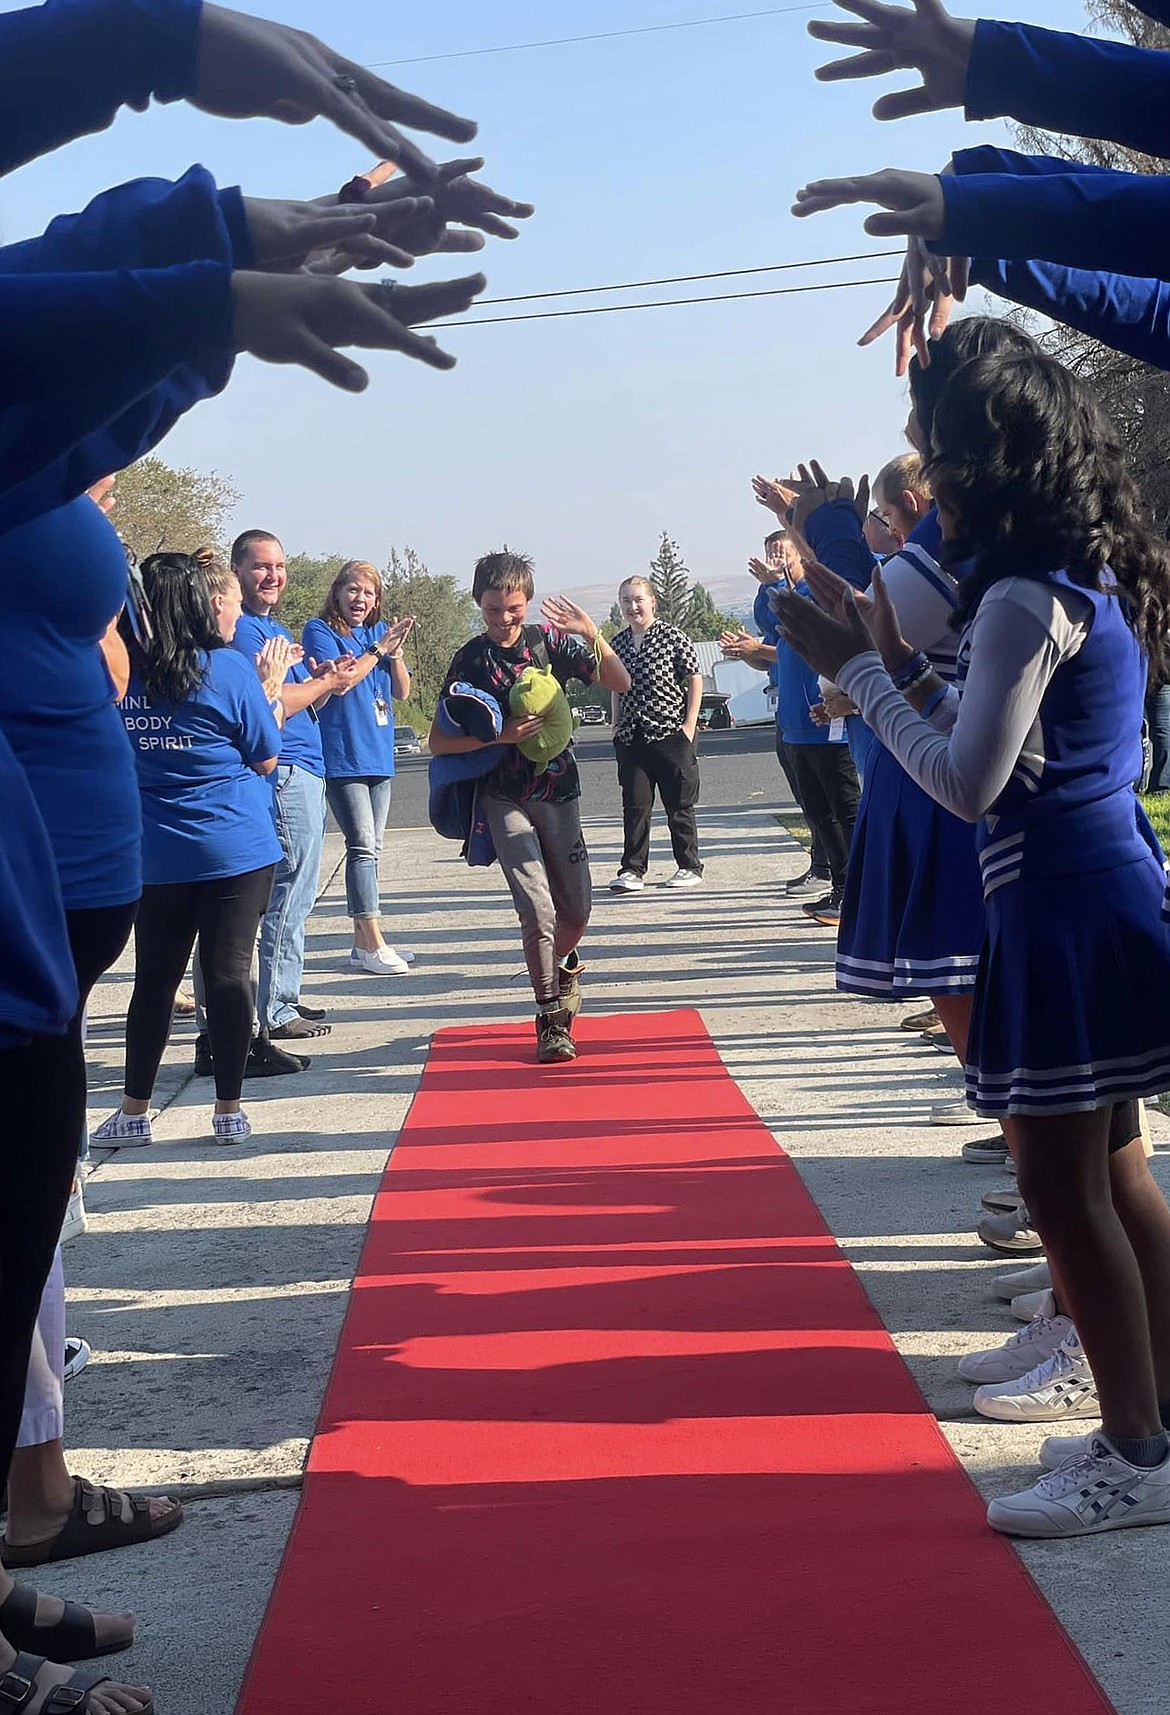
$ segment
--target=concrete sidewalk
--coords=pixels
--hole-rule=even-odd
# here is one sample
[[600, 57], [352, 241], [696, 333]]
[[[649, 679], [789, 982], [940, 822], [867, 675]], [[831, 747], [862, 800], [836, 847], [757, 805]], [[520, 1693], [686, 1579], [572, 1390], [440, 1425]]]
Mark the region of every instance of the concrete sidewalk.
[[[319, 1408], [373, 1195], [438, 1026], [529, 1016], [514, 913], [498, 872], [469, 871], [429, 829], [391, 830], [383, 874], [394, 937], [419, 955], [409, 978], [373, 978], [343, 969], [350, 942], [335, 836], [327, 846], [326, 885], [311, 924], [305, 997], [329, 1007], [334, 1029], [303, 1076], [247, 1084], [244, 1097], [256, 1131], [247, 1147], [226, 1150], [210, 1142], [211, 1083], [189, 1078], [193, 1029], [177, 1027], [160, 1084], [154, 1147], [101, 1152], [87, 1189], [91, 1231], [66, 1249], [71, 1331], [91, 1340], [95, 1358], [66, 1396], [71, 1468], [101, 1482], [162, 1487], [189, 1502], [185, 1528], [164, 1542], [37, 1571], [39, 1588], [139, 1614], [139, 1644], [112, 1664], [119, 1677], [153, 1684], [161, 1715], [229, 1715], [297, 1504], [299, 1474]], [[993, 1424], [975, 1416], [953, 1360], [1013, 1331], [989, 1284], [1006, 1267], [971, 1237], [980, 1195], [1004, 1177], [958, 1160], [964, 1131], [927, 1125], [929, 1103], [957, 1087], [957, 1067], [896, 1028], [904, 1010], [838, 998], [831, 982], [832, 933], [814, 926], [778, 886], [803, 863], [796, 845], [763, 808], [704, 821], [708, 882], [701, 891], [614, 897], [604, 890], [620, 851], [620, 827], [604, 820], [588, 825], [598, 897], [588, 943], [587, 1006], [597, 1013], [699, 1007], [730, 1071], [800, 1170], [973, 1477], [988, 1493], [1029, 1482], [1041, 1430]], [[1154, 1530], [1024, 1548], [1024, 1559], [1124, 1715], [1165, 1715], [1170, 1672], [1168, 1532]], [[121, 1025], [129, 996], [128, 963], [101, 985], [90, 1012], [91, 1121], [114, 1105], [121, 1077]], [[995, 1638], [970, 1670], [995, 1685]], [[306, 1671], [329, 1672], [312, 1650], [312, 1614], [305, 1614]], [[1156, 1119], [1160, 1175], [1168, 1181], [1167, 1122]], [[671, 871], [659, 836], [657, 874]], [[393, 1706], [393, 1660], [383, 1665]]]

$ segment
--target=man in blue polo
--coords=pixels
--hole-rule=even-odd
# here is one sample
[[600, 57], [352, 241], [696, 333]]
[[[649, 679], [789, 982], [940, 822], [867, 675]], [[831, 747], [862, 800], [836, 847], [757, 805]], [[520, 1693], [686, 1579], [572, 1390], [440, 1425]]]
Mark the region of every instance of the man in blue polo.
[[[323, 755], [316, 709], [333, 694], [344, 694], [354, 667], [352, 656], [322, 663], [298, 662], [290, 667], [282, 692], [284, 716], [283, 741], [274, 778], [276, 827], [283, 854], [276, 873], [270, 904], [261, 926], [257, 1007], [261, 1031], [271, 1038], [297, 1040], [323, 1036], [330, 1030], [323, 1013], [302, 1007], [300, 999], [306, 924], [317, 894], [326, 817]], [[231, 645], [253, 660], [270, 638], [281, 636], [296, 641], [273, 615], [287, 584], [285, 554], [280, 541], [267, 531], [247, 530], [233, 543], [231, 561], [242, 587], [244, 608]]]

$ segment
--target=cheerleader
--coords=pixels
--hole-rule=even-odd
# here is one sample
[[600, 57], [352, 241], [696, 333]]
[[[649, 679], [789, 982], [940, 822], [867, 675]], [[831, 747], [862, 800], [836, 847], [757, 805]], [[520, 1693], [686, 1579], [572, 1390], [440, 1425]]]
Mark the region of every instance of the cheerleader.
[[1045, 1473], [1033, 1488], [991, 1502], [988, 1522], [1001, 1531], [1028, 1537], [1076, 1536], [1170, 1520], [1170, 1210], [1151, 1176], [1140, 1140], [1124, 1141], [1116, 1117], [1125, 1104], [1170, 1088], [1170, 924], [1162, 856], [1135, 796], [1147, 662], [1162, 672], [1170, 627], [1170, 550], [1141, 524], [1138, 496], [1114, 430], [1080, 381], [1047, 357], [1005, 350], [970, 361], [955, 373], [934, 409], [930, 470], [950, 561], [972, 566], [960, 589], [958, 673], [963, 699], [903, 637], [878, 575], [866, 623], [848, 586], [820, 567], [809, 577], [827, 613], [806, 602], [781, 601], [781, 621], [795, 648], [844, 688], [909, 774], [944, 808], [978, 826], [986, 919], [968, 1046], [967, 1091], [980, 1114], [1011, 1119], [1020, 1183], [1096, 1381], [1104, 1427], [1085, 1436], [1049, 1438], [1040, 1452]]
[[[983, 925], [982, 889], [972, 827], [935, 802], [880, 743], [874, 745], [854, 834], [839, 935], [836, 972], [838, 989], [870, 998], [901, 1001], [921, 994], [931, 997], [959, 1061], [964, 1064]], [[883, 583], [908, 641], [926, 656], [943, 681], [954, 681], [958, 640], [952, 624], [959, 591], [955, 576], [937, 563], [941, 540], [937, 513], [932, 509], [882, 570]], [[956, 324], [934, 345], [931, 366], [912, 365], [908, 439], [922, 453], [928, 448], [934, 410], [948, 377], [966, 360], [988, 351], [1034, 351], [1030, 338], [1005, 322], [975, 317]], [[831, 510], [840, 519], [841, 509], [821, 507], [802, 527], [814, 554], [833, 569], [834, 547], [822, 525]], [[973, 1160], [1005, 1160], [1008, 1146], [999, 1139], [968, 1145]], [[937, 1104], [933, 1117], [949, 1123], [971, 1118], [965, 1102]]]

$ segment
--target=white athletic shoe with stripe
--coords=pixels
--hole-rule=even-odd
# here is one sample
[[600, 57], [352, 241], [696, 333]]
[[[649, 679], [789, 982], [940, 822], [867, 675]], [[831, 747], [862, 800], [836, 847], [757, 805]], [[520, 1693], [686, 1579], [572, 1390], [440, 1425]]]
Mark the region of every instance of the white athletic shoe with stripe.
[[1035, 1369], [1062, 1345], [1073, 1328], [1071, 1320], [1063, 1316], [1051, 1318], [1040, 1314], [999, 1347], [965, 1355], [958, 1363], [958, 1373], [966, 1380], [983, 1384], [999, 1384], [1014, 1381]]
[[1042, 1442], [1038, 1456], [1038, 1462], [1045, 1471], [1054, 1472], [1070, 1461], [1084, 1459], [1093, 1440], [1100, 1431], [1094, 1430], [1078, 1436], [1049, 1436]]
[[1100, 1411], [1096, 1386], [1086, 1356], [1075, 1331], [1071, 1330], [1053, 1354], [1015, 1381], [980, 1386], [974, 1396], [974, 1407], [984, 1416], [1006, 1422], [1055, 1422], [1070, 1419], [1099, 1417]]
[[1057, 1538], [1088, 1535], [1116, 1529], [1170, 1523], [1170, 1455], [1154, 1468], [1136, 1467], [1120, 1457], [1103, 1433], [1092, 1436], [1082, 1458], [1072, 1459], [1041, 1478], [1031, 1489], [991, 1501], [987, 1520], [992, 1527], [1007, 1534], [1032, 1538]]

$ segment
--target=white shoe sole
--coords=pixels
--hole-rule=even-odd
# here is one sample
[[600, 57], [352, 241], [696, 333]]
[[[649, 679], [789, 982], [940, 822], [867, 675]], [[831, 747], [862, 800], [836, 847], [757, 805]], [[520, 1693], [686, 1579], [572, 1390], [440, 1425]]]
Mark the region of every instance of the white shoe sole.
[[1012, 1423], [1055, 1423], [1100, 1419], [1100, 1407], [1095, 1391], [1073, 1405], [1046, 1404], [1029, 1395], [1020, 1396], [991, 1394], [988, 1398], [980, 1399], [981, 1387], [973, 1401], [974, 1407], [981, 1415], [996, 1421]]
[[1075, 1524], [1068, 1515], [1053, 1517], [1038, 1506], [1033, 1514], [1027, 1510], [1010, 1508], [1004, 1501], [992, 1501], [988, 1508], [988, 1524], [1000, 1533], [1019, 1537], [1049, 1540], [1097, 1535], [1116, 1530], [1170, 1524], [1170, 1500], [1164, 1506], [1143, 1511], [1139, 1507], [1094, 1524]]
[[1025, 1293], [1051, 1288], [1051, 1277], [1047, 1262], [1001, 1276], [994, 1282], [994, 1290], [997, 1297], [1008, 1303]]

